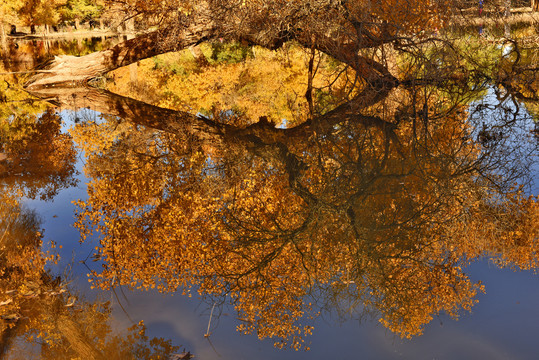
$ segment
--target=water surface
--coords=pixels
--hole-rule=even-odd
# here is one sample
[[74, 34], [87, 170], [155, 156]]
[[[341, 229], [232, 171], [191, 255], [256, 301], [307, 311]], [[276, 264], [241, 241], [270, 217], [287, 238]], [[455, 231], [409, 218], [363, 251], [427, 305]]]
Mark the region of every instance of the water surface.
[[[177, 106], [185, 93], [146, 94], [153, 81], [143, 64], [127, 92], [152, 104], [97, 89], [47, 89], [29, 95], [16, 86], [16, 79], [7, 78], [3, 88], [1, 181], [3, 202], [0, 230], [2, 238], [2, 353], [13, 359], [22, 348], [38, 357], [103, 356], [126, 358], [119, 350], [151, 347], [150, 340], [140, 336], [142, 319], [149, 338], [164, 338], [158, 344], [164, 353], [192, 352], [198, 359], [405, 358], [534, 358], [538, 313], [537, 240], [537, 196], [537, 119], [535, 100], [523, 99], [483, 79], [467, 87], [414, 85], [372, 95], [369, 89], [349, 93], [347, 98], [319, 92], [320, 120], [316, 122], [287, 118], [306, 111], [301, 102], [254, 120], [246, 117], [245, 101], [229, 108], [231, 99], [239, 99], [249, 82], [237, 87], [239, 95], [221, 87], [223, 96], [210, 107], [196, 102], [183, 109]], [[4, 70], [30, 69], [56, 51], [84, 54], [105, 46], [92, 41], [96, 49], [56, 45], [43, 52], [26, 43], [13, 47], [20, 54], [40, 53], [39, 60], [17, 61], [4, 55]], [[243, 64], [242, 77], [253, 81], [251, 88], [257, 88], [254, 70]], [[181, 77], [193, 76], [186, 64], [179, 62]], [[56, 266], [42, 251], [60, 254]], [[163, 67], [161, 60], [155, 60], [154, 72]], [[139, 324], [128, 337], [126, 328]], [[171, 90], [175, 77], [166, 84]]]

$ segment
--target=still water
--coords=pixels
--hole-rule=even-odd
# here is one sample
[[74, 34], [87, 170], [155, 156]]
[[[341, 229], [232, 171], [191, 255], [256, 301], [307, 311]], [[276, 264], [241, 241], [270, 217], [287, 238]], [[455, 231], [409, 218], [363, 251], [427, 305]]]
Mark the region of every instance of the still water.
[[[521, 100], [504, 89], [485, 82], [460, 89], [420, 86], [393, 90], [369, 102], [369, 91], [349, 92], [347, 100], [332, 98], [333, 94], [319, 93], [320, 122], [300, 121], [291, 117], [307, 107], [297, 103], [252, 125], [244, 118], [248, 110], [233, 107], [227, 102], [241, 100], [246, 84], [232, 86], [238, 91], [216, 101], [221, 109], [194, 102], [187, 111], [176, 105], [186, 93], [157, 93], [144, 66], [139, 66], [137, 85], [123, 90], [130, 98], [95, 89], [48, 89], [28, 95], [8, 76], [2, 86], [2, 143], [0, 163], [2, 194], [0, 229], [3, 273], [1, 278], [2, 354], [7, 358], [150, 358], [149, 354], [188, 358], [187, 351], [202, 359], [478, 359], [536, 359], [536, 335], [539, 330], [539, 279], [537, 275], [537, 223], [536, 186], [538, 145], [535, 101]], [[36, 66], [34, 61], [15, 61], [14, 51], [45, 58], [56, 51], [86, 53], [80, 44], [67, 46], [19, 43], [4, 60], [4, 71], [19, 71]], [[254, 72], [247, 63], [240, 72], [256, 88]], [[184, 64], [173, 71], [185, 77], [199, 76]], [[248, 62], [268, 61], [260, 52]], [[162, 68], [163, 60], [153, 60], [152, 71]], [[166, 103], [174, 110], [154, 106]], [[152, 100], [152, 105], [133, 99]], [[233, 63], [226, 71], [237, 71]], [[172, 80], [162, 86], [172, 88]]]

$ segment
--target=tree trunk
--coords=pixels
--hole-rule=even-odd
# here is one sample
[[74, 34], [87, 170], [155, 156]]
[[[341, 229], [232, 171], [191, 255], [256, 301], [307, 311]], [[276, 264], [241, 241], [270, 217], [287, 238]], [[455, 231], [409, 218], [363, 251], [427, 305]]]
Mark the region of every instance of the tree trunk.
[[504, 0], [505, 6], [504, 18], [505, 17], [507, 17], [511, 16], [511, 0]]
[[7, 48], [7, 37], [5, 31], [5, 25], [2, 20], [1, 22], [0, 20], [0, 49], [2, 52], [6, 50]]
[[[355, 70], [358, 76], [374, 86], [382, 85], [392, 87], [398, 83], [385, 66], [369, 58], [359, 55], [359, 49], [380, 46], [394, 38], [382, 23], [378, 34], [360, 27], [362, 33], [350, 38], [349, 33], [336, 33], [328, 32], [330, 28], [325, 25], [322, 30], [315, 27], [314, 30], [297, 28], [297, 21], [301, 21], [303, 17], [297, 19], [292, 16], [286, 19], [287, 23], [270, 29], [255, 16], [246, 24], [240, 19], [235, 20], [223, 15], [216, 14], [212, 9], [200, 5], [196, 13], [191, 14], [188, 18], [178, 20], [178, 24], [171, 24], [165, 30], [143, 35], [119, 44], [113, 48], [84, 56], [79, 58], [66, 56], [56, 57], [47, 68], [47, 72], [43, 72], [31, 78], [26, 86], [33, 87], [46, 86], [64, 83], [84, 83], [107, 72], [143, 59], [167, 52], [181, 50], [205, 41], [222, 37], [228, 40], [237, 40], [272, 49], [280, 48], [286, 41], [295, 40], [306, 48], [319, 50], [348, 65]], [[294, 30], [286, 30], [294, 26]]]
[[388, 96], [390, 89], [383, 89], [379, 90], [368, 88], [351, 101], [342, 105], [314, 120], [306, 122], [293, 128], [284, 129], [278, 128], [266, 121], [261, 120], [245, 128], [225, 124], [186, 112], [167, 109], [155, 106], [133, 99], [93, 88], [72, 88], [50, 87], [28, 91], [32, 95], [50, 102], [62, 108], [77, 111], [84, 107], [103, 114], [113, 115], [136, 124], [169, 133], [181, 135], [190, 141], [195, 141], [202, 144], [207, 143], [212, 145], [223, 144], [228, 148], [237, 138], [247, 146], [253, 136], [260, 139], [267, 143], [280, 142], [286, 144], [298, 143], [307, 139], [316, 131], [320, 132], [333, 132], [336, 125], [346, 120], [362, 123], [367, 127], [375, 127], [384, 130], [394, 125], [378, 117], [362, 115], [361, 110], [372, 106]]
[[[505, 18], [509, 18], [511, 15], [511, 0], [504, 0], [505, 4], [505, 9], [504, 16]], [[507, 20], [504, 24], [504, 35], [506, 38], [510, 38], [511, 36], [511, 26], [509, 22]]]
[[65, 55], [57, 56], [46, 66], [46, 70], [31, 77], [25, 85], [29, 88], [48, 86], [60, 84], [83, 84], [92, 79], [116, 69], [150, 57], [190, 46], [199, 43], [213, 30], [202, 27], [199, 32], [191, 31], [186, 31], [178, 42], [162, 42], [161, 34], [154, 32], [117, 44], [113, 48], [93, 53], [80, 57]]
[[78, 356], [79, 354], [81, 359], [96, 360], [104, 360], [105, 356], [97, 349], [95, 347], [91, 340], [81, 330], [80, 325], [76, 323], [67, 316], [64, 315], [59, 317], [57, 324], [58, 329], [68, 342], [71, 347]]
[[[31, 77], [25, 85], [28, 88], [33, 88], [63, 84], [69, 84], [73, 85], [85, 83], [108, 72], [144, 59], [168, 52], [187, 48], [198, 44], [202, 41], [212, 37], [213, 29], [203, 28], [198, 32], [188, 32], [176, 42], [165, 41], [161, 43], [161, 35], [156, 32], [140, 36], [121, 43], [110, 49], [93, 53], [80, 57], [65, 55], [57, 56], [46, 66], [44, 71]], [[361, 78], [372, 84], [384, 79], [392, 86], [396, 85], [397, 81], [384, 66], [370, 59], [358, 55], [356, 51], [343, 51], [343, 45], [337, 54], [330, 51], [323, 44], [317, 44], [316, 48], [351, 66]]]

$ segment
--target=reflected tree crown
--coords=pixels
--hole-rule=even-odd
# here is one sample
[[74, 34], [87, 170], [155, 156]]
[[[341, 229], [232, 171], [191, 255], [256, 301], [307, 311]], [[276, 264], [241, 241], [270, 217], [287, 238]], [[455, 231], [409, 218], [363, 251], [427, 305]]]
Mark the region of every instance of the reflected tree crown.
[[[235, 308], [242, 332], [275, 339], [277, 347], [303, 348], [304, 337], [313, 331], [308, 320], [326, 309], [344, 316], [374, 313], [382, 324], [403, 338], [422, 334], [424, 325], [441, 312], [457, 317], [461, 311], [470, 310], [483, 286], [469, 279], [463, 269], [472, 261], [486, 257], [501, 266], [537, 269], [538, 210], [536, 197], [525, 196], [524, 186], [537, 145], [529, 142], [529, 113], [519, 111], [518, 98], [526, 101], [529, 112], [536, 99], [537, 80], [531, 58], [516, 41], [462, 41], [456, 32], [439, 30], [451, 9], [433, 2], [246, 1], [233, 5], [221, 1], [125, 2], [126, 8], [135, 6], [158, 25], [158, 30], [86, 57], [60, 57], [50, 61], [48, 70], [31, 77], [27, 85], [38, 94], [68, 108], [90, 103], [103, 117], [75, 125], [70, 134], [87, 155], [88, 199], [79, 201], [76, 223], [84, 242], [97, 235], [96, 259], [102, 259], [102, 269], [91, 272], [94, 286], [106, 289], [118, 286], [188, 293], [194, 289], [214, 303], [229, 303]], [[67, 81], [80, 83], [143, 58], [217, 39], [276, 50], [293, 40], [303, 51], [303, 70], [291, 61], [284, 77], [305, 100], [285, 102], [282, 97], [265, 95], [263, 99], [279, 99], [280, 106], [256, 108], [259, 99], [246, 86], [255, 78], [253, 68], [240, 68], [238, 86], [224, 86], [219, 78], [232, 67], [218, 70], [199, 60], [192, 78], [211, 80], [210, 88], [227, 99], [213, 102], [202, 112], [202, 100], [185, 105], [181, 95], [166, 93], [166, 100], [178, 110], [167, 109], [91, 88], [61, 89], [47, 86]], [[15, 141], [8, 152], [24, 156], [3, 158], [5, 173], [21, 176], [26, 154], [42, 153]], [[71, 152], [66, 140], [47, 145], [65, 155], [57, 168], [69, 175]], [[282, 114], [298, 115], [292, 126], [275, 127]], [[304, 77], [306, 84], [289, 80], [296, 71]], [[24, 185], [32, 197], [43, 187]], [[483, 117], [483, 109], [500, 116], [493, 120]], [[235, 106], [241, 92], [250, 100]], [[196, 83], [187, 89], [204, 95]], [[50, 111], [43, 114], [39, 121], [55, 117]], [[41, 197], [50, 197], [58, 190], [55, 186]], [[478, 102], [493, 96], [493, 105]], [[56, 134], [53, 123], [45, 129]]]
[[[537, 201], [512, 184], [523, 175], [521, 164], [509, 164], [501, 155], [518, 124], [508, 121], [500, 138], [486, 143], [470, 115], [470, 99], [479, 97], [482, 90], [471, 89], [457, 96], [444, 88], [413, 86], [372, 95], [369, 88], [319, 117], [292, 128], [277, 128], [263, 119], [253, 125], [239, 127], [200, 116], [163, 109], [103, 92], [85, 92], [85, 97], [106, 114], [119, 109], [123, 118], [104, 117], [104, 121], [80, 123], [71, 134], [88, 155], [87, 174], [91, 179], [88, 200], [79, 202], [78, 225], [84, 238], [99, 232], [99, 256], [104, 262], [104, 270], [92, 273], [95, 286], [106, 288], [121, 285], [187, 293], [192, 286], [215, 301], [230, 301], [238, 312], [239, 331], [277, 339], [276, 346], [302, 347], [303, 336], [311, 333], [311, 326], [302, 324], [300, 319], [317, 315], [322, 308], [343, 314], [375, 312], [383, 325], [405, 338], [421, 334], [424, 325], [442, 311], [456, 318], [461, 310], [470, 310], [483, 286], [470, 280], [462, 269], [472, 260], [487, 257], [499, 264], [534, 270], [537, 266]], [[527, 151], [537, 153], [532, 143]]]
[[52, 108], [44, 109], [38, 102], [36, 105], [23, 107], [5, 118], [0, 123], [0, 186], [4, 192], [11, 192], [31, 198], [51, 199], [62, 189], [76, 185], [77, 181], [74, 176], [76, 172], [75, 168], [76, 152], [70, 136], [61, 132], [62, 119]]
[[8, 359], [39, 358], [44, 359], [74, 358], [95, 359], [151, 359], [168, 358], [180, 349], [164, 338], [149, 338], [146, 334], [146, 327], [142, 321], [132, 326], [123, 334], [114, 332], [110, 323], [111, 303], [96, 299], [92, 301], [84, 298], [68, 285], [68, 281], [62, 277], [53, 276], [46, 267], [58, 259], [57, 255], [42, 249], [41, 223], [35, 212], [29, 210], [20, 205], [17, 198], [8, 193], [1, 193], [0, 201], [0, 357]]

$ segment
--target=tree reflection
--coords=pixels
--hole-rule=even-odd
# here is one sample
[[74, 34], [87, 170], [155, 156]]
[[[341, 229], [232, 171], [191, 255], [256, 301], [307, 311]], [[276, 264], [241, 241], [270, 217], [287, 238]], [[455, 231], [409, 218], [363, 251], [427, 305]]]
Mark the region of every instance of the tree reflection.
[[[456, 318], [461, 310], [470, 310], [483, 286], [470, 280], [463, 270], [470, 261], [486, 257], [503, 266], [537, 269], [538, 210], [536, 198], [527, 198], [513, 182], [522, 176], [520, 163], [514, 168], [501, 156], [503, 140], [486, 143], [479, 138], [467, 111], [470, 96], [459, 96], [434, 88], [410, 86], [389, 92], [364, 93], [316, 119], [290, 129], [276, 129], [262, 117], [258, 123], [241, 128], [197, 116], [153, 107], [133, 100], [94, 90], [70, 91], [68, 99], [90, 101], [97, 110], [129, 120], [112, 117], [81, 123], [72, 130], [72, 136], [89, 156], [85, 170], [90, 179], [87, 201], [79, 201], [78, 223], [83, 239], [95, 232], [99, 233], [98, 256], [104, 260], [104, 270], [92, 273], [95, 286], [106, 288], [121, 285], [187, 293], [192, 286], [215, 301], [230, 301], [237, 311], [241, 331], [277, 339], [276, 345], [298, 348], [312, 329], [300, 319], [317, 315], [319, 308], [326, 306], [344, 315], [374, 311], [383, 325], [405, 338], [421, 334], [423, 326], [442, 311]], [[515, 122], [508, 122], [503, 134], [511, 134]], [[55, 97], [62, 102], [61, 90]]]
[[150, 339], [145, 333], [145, 327], [142, 322], [131, 327], [126, 334], [113, 334], [109, 321], [111, 308], [108, 302], [77, 299], [60, 277], [54, 277], [44, 269], [46, 264], [55, 260], [55, 256], [41, 250], [40, 222], [35, 213], [21, 207], [15, 198], [3, 192], [0, 204], [0, 357], [10, 359], [25, 359], [30, 358], [53, 359], [78, 358], [85, 359], [150, 359], [167, 358], [180, 349], [168, 340], [157, 338]]
[[168, 340], [155, 338], [151, 339], [145, 334], [146, 328], [142, 322], [132, 327], [123, 334], [113, 333], [110, 322], [111, 307], [108, 302], [97, 300], [91, 301], [78, 297], [62, 278], [52, 275], [46, 267], [58, 259], [53, 253], [42, 250], [42, 237], [41, 222], [35, 212], [21, 205], [21, 197], [51, 200], [60, 190], [76, 185], [75, 170], [76, 152], [71, 136], [61, 131], [62, 121], [58, 112], [42, 101], [30, 100], [17, 85], [5, 81], [0, 87], [0, 217], [0, 359], [26, 359], [30, 358], [53, 359], [77, 358], [84, 359], [148, 359], [167, 358], [179, 349]]
[[71, 137], [67, 134], [61, 132], [61, 118], [54, 110], [48, 109], [40, 115], [33, 115], [25, 113], [16, 113], [0, 121], [0, 185], [4, 191], [18, 191], [31, 198], [51, 199], [59, 190], [76, 185], [76, 179], [74, 178], [76, 153]]

